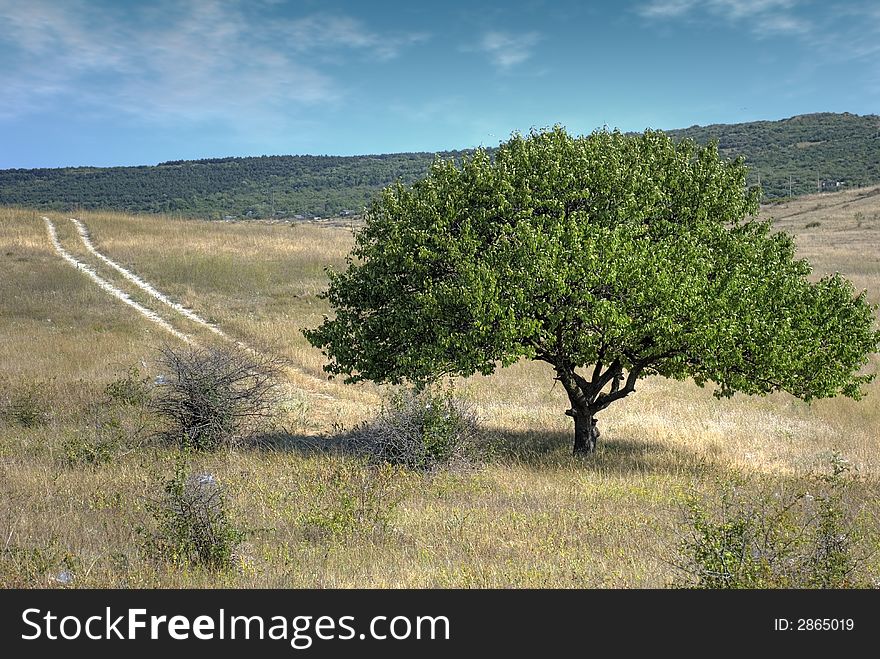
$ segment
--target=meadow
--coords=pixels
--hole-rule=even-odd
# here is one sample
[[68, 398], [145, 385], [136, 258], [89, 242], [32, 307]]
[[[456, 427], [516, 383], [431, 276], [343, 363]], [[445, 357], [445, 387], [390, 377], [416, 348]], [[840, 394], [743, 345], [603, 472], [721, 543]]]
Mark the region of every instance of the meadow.
[[[157, 350], [178, 340], [103, 291], [54, 252], [42, 216], [50, 217], [66, 250], [147, 307], [174, 316], [85, 250], [68, 215], [7, 207], [0, 212], [0, 403], [7, 412], [0, 419], [0, 585], [7, 587], [567, 587], [657, 588], [683, 584], [675, 555], [685, 528], [683, 502], [688, 494], [709, 502], [734, 479], [754, 494], [809, 490], [834, 462], [845, 465], [859, 498], [857, 515], [865, 530], [860, 583], [880, 583], [876, 537], [880, 472], [880, 383], [871, 383], [863, 400], [837, 399], [805, 403], [785, 394], [715, 400], [710, 389], [689, 383], [647, 378], [632, 396], [602, 413], [599, 452], [587, 458], [572, 458], [566, 396], [545, 363], [528, 362], [454, 383], [458, 394], [474, 403], [495, 449], [482, 468], [425, 475], [395, 469], [376, 474], [334, 448], [344, 432], [375, 415], [386, 388], [326, 379], [322, 354], [307, 344], [299, 330], [317, 325], [329, 308], [317, 295], [327, 286], [325, 267], [341, 268], [352, 243], [352, 227], [258, 222], [222, 222], [89, 212], [76, 215], [87, 225], [97, 248], [236, 340], [286, 359], [285, 398], [274, 427], [260, 445], [186, 456], [194, 470], [213, 473], [226, 490], [232, 519], [247, 533], [231, 568], [219, 571], [159, 561], [144, 547], [153, 523], [150, 510], [181, 457], [178, 450], [155, 440], [155, 420], [139, 405], [126, 405], [108, 395], [108, 384], [157, 378]], [[815, 265], [815, 276], [838, 270], [880, 303], [880, 187], [808, 196], [763, 208], [779, 228], [796, 236], [799, 254]], [[204, 345], [222, 340], [191, 321], [176, 316], [174, 325]], [[9, 413], [16, 405], [34, 416]]]

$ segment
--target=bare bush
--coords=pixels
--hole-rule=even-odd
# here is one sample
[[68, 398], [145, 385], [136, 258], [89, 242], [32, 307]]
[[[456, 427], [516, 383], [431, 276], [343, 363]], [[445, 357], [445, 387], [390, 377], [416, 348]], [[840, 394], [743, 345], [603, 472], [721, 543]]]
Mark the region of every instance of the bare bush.
[[160, 350], [159, 365], [167, 374], [160, 377], [153, 404], [157, 413], [168, 421], [167, 436], [173, 442], [201, 450], [213, 450], [245, 441], [263, 428], [272, 416], [276, 405], [281, 398], [279, 377], [282, 361], [277, 358], [260, 356], [238, 348], [215, 348], [201, 349], [189, 347], [178, 349], [166, 347]]
[[371, 460], [423, 471], [429, 471], [445, 468], [472, 467], [481, 461], [485, 448], [474, 405], [454, 396], [451, 391], [443, 392], [432, 389], [398, 392], [385, 402], [376, 418], [355, 429], [349, 440], [355, 452]]

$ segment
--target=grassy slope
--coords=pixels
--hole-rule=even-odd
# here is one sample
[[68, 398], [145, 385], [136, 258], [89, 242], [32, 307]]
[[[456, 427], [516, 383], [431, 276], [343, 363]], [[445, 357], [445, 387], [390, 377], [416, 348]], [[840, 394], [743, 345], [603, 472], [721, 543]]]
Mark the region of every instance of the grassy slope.
[[[717, 478], [743, 472], [754, 483], [780, 478], [790, 480], [820, 468], [834, 448], [852, 461], [871, 484], [880, 476], [880, 384], [863, 401], [835, 400], [806, 405], [785, 395], [717, 401], [693, 384], [648, 380], [632, 397], [603, 414], [603, 449], [588, 461], [571, 459], [564, 396], [542, 364], [522, 363], [494, 375], [461, 381], [459, 388], [478, 403], [486, 422], [502, 440], [499, 456], [479, 474], [441, 475], [427, 481], [400, 476], [392, 484], [402, 498], [387, 533], [336, 540], [310, 538], [301, 518], [332, 496], [332, 477], [343, 459], [294, 449], [301, 438], [318, 438], [366, 418], [379, 403], [379, 391], [373, 386], [350, 387], [321, 378], [321, 355], [306, 345], [297, 329], [318, 322], [326, 307], [315, 297], [325, 284], [323, 266], [341, 267], [352, 238], [343, 228], [215, 223], [101, 214], [84, 215], [98, 248], [238, 338], [285, 355], [293, 362], [286, 443], [274, 451], [243, 450], [196, 458], [199, 467], [213, 471], [229, 489], [238, 520], [256, 531], [243, 547], [241, 569], [218, 575], [172, 569], [144, 558], [136, 528], [150, 522], [145, 505], [171, 471], [175, 452], [151, 445], [118, 453], [110, 463], [99, 466], [64, 466], [69, 444], [93, 441], [100, 431], [88, 403], [101, 398], [104, 384], [129, 365], [152, 360], [154, 347], [172, 338], [105, 294], [54, 254], [37, 213], [9, 210], [0, 215], [0, 248], [5, 270], [0, 282], [0, 396], [35, 381], [52, 412], [50, 424], [32, 429], [0, 426], [0, 585], [45, 586], [63, 566], [72, 566], [78, 586], [576, 586], [649, 587], [666, 585], [676, 577], [669, 560], [680, 514], [676, 498], [688, 488], [713, 493]], [[798, 200], [768, 208], [780, 227], [797, 234], [799, 248], [821, 272], [841, 270], [880, 302], [880, 198], [865, 190]], [[54, 216], [62, 243], [79, 258], [89, 260], [64, 216]], [[101, 273], [129, 291], [125, 282], [104, 268]]]

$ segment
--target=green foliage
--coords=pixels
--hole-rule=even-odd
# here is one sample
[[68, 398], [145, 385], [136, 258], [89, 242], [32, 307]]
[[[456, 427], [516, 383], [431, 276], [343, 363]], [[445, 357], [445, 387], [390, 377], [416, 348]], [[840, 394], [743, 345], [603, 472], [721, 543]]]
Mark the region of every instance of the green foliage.
[[112, 418], [103, 424], [99, 434], [92, 436], [74, 432], [69, 435], [62, 441], [60, 459], [64, 466], [72, 467], [88, 465], [93, 466], [98, 466], [106, 464], [112, 461], [125, 445], [119, 421]]
[[491, 373], [524, 357], [550, 363], [569, 396], [577, 428], [585, 428], [592, 415], [635, 390], [636, 381], [649, 375], [716, 383], [718, 396], [786, 391], [805, 400], [842, 394], [857, 398], [871, 375], [860, 372], [880, 342], [873, 307], [839, 274], [810, 282], [810, 264], [796, 258], [793, 239], [750, 217], [757, 211], [758, 189], [745, 187], [745, 162], [723, 160], [716, 147], [674, 141], [660, 131], [630, 136], [602, 130], [585, 137], [572, 137], [561, 127], [514, 136], [491, 156], [481, 149], [457, 163], [437, 159], [426, 177], [409, 188], [399, 184], [386, 189], [372, 205], [343, 273], [332, 272], [326, 297], [336, 313], [317, 328], [303, 330], [306, 338], [330, 358], [325, 370], [349, 381], [428, 382], [441, 377]]
[[132, 365], [121, 375], [106, 385], [104, 392], [110, 404], [117, 404], [127, 406], [142, 406], [147, 404], [150, 398], [150, 381], [148, 377], [142, 375], [138, 366]]
[[148, 556], [183, 566], [198, 565], [213, 569], [225, 569], [232, 565], [236, 549], [245, 538], [247, 534], [231, 521], [223, 488], [211, 473], [191, 473], [185, 452], [176, 463], [173, 476], [163, 484], [163, 496], [148, 503], [148, 509], [153, 518], [154, 526], [153, 530], [139, 529], [143, 539], [143, 549]]
[[685, 585], [701, 588], [836, 588], [859, 587], [870, 582], [862, 572], [870, 551], [864, 548], [871, 542], [858, 515], [863, 505], [846, 473], [847, 465], [838, 458], [833, 458], [831, 475], [814, 481], [808, 490], [787, 493], [781, 486], [771, 493], [750, 491], [741, 480], [720, 483], [718, 499], [707, 501], [691, 492], [684, 502], [686, 535], [678, 548], [679, 556], [676, 566], [686, 579]]
[[75, 427], [68, 430], [61, 444], [59, 457], [62, 464], [68, 467], [105, 465], [123, 453], [141, 445], [149, 434], [153, 416], [150, 406], [151, 401], [149, 379], [141, 375], [137, 366], [131, 366], [104, 387], [104, 397], [88, 405], [76, 419], [79, 423]]
[[69, 551], [58, 538], [53, 537], [45, 546], [20, 546], [8, 541], [0, 550], [0, 584], [4, 588], [26, 588], [65, 587], [75, 583], [79, 575], [84, 572], [81, 560]]
[[402, 390], [396, 392], [385, 401], [378, 417], [356, 428], [349, 439], [356, 452], [370, 460], [422, 471], [466, 467], [476, 464], [485, 450], [474, 406], [456, 397], [451, 389], [444, 391], [434, 388], [426, 388], [420, 391]]
[[33, 428], [47, 424], [51, 417], [50, 411], [52, 406], [47, 389], [51, 386], [51, 382], [40, 380], [23, 380], [14, 384], [10, 380], [6, 380], [2, 383], [2, 393], [0, 399], [0, 417], [5, 423], [26, 428]]
[[328, 463], [317, 481], [318, 491], [308, 493], [311, 499], [309, 508], [299, 519], [305, 537], [313, 541], [324, 540], [340, 541], [356, 536], [382, 537], [391, 527], [394, 514], [406, 493], [409, 480], [401, 469], [388, 464], [373, 465], [354, 460], [335, 460]]

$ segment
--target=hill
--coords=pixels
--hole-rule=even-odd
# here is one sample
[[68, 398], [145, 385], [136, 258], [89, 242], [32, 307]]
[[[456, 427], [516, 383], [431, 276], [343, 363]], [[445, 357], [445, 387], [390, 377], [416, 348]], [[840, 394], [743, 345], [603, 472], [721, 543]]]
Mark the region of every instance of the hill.
[[[318, 216], [339, 215], [348, 210], [359, 212], [379, 189], [396, 180], [411, 182], [424, 173], [434, 156], [426, 152], [367, 156], [280, 156], [236, 157], [188, 161], [170, 161], [151, 166], [96, 168], [91, 167], [0, 170], [0, 203], [52, 210], [105, 209], [128, 212], [163, 213], [220, 219], [226, 216], [259, 218], [301, 215]], [[456, 152], [444, 152], [441, 157], [454, 157]]]
[[771, 199], [797, 195], [866, 186], [880, 181], [880, 116], [826, 113], [797, 116], [778, 121], [763, 121], [727, 125], [693, 126], [687, 129], [667, 131], [676, 138], [686, 137], [705, 144], [711, 138], [718, 139], [720, 151], [728, 157], [743, 155], [751, 169], [750, 184], [761, 184], [766, 199]]
[[[367, 156], [264, 156], [164, 162], [154, 166], [97, 168], [19, 169], [0, 170], [0, 204], [35, 207], [49, 210], [106, 209], [137, 213], [166, 213], [220, 219], [225, 217], [250, 218], [309, 216], [337, 216], [360, 211], [378, 190], [398, 179], [409, 184], [424, 173], [435, 156], [429, 153], [402, 153]], [[744, 156], [754, 172], [749, 183], [762, 184], [767, 199], [861, 186], [880, 182], [880, 116], [823, 113], [798, 116], [783, 120], [724, 125], [697, 126], [668, 132], [676, 138], [690, 138], [702, 143], [715, 138], [726, 157]], [[446, 151], [440, 157], [460, 157], [463, 151]]]

